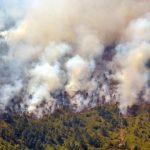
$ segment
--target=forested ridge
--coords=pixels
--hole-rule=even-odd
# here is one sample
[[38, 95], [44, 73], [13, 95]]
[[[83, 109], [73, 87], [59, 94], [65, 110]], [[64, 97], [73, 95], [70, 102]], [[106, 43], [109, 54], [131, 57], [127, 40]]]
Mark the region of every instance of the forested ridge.
[[143, 103], [145, 104], [135, 105], [129, 109], [127, 115], [122, 115], [119, 111], [117, 104], [107, 104], [91, 109], [85, 111], [80, 113], [74, 113], [70, 111], [66, 108], [59, 109], [54, 113], [50, 115], [45, 115], [39, 119], [35, 116], [27, 114], [9, 113], [1, 113], [0, 120], [0, 150], [150, 150], [150, 105]]

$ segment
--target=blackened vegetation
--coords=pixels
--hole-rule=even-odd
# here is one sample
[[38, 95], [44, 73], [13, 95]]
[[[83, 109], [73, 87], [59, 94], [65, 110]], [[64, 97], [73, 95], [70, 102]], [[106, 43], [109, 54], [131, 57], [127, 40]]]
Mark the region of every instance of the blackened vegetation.
[[146, 65], [150, 70], [150, 58], [146, 64]]
[[112, 60], [116, 53], [115, 48], [115, 43], [114, 45], [108, 46], [106, 47], [104, 52], [102, 58], [107, 61], [112, 61]]

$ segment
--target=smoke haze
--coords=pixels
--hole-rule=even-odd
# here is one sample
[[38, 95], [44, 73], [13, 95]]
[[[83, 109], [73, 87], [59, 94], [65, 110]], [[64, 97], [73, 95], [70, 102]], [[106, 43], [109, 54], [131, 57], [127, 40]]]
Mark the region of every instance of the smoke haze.
[[86, 108], [93, 107], [100, 103], [113, 101], [119, 103], [121, 112], [126, 112], [127, 108], [142, 100], [149, 102], [149, 94], [150, 88], [149, 84], [150, 74], [150, 68], [147, 64], [150, 59], [150, 0], [72, 0], [39, 0], [27, 1], [12, 0], [10, 3], [9, 0], [0, 0], [0, 98], [1, 108], [4, 110], [9, 107], [14, 107], [13, 104], [17, 105], [15, 108], [41, 115], [48, 112], [52, 112], [57, 108], [63, 106], [68, 106], [76, 111], [80, 111]]

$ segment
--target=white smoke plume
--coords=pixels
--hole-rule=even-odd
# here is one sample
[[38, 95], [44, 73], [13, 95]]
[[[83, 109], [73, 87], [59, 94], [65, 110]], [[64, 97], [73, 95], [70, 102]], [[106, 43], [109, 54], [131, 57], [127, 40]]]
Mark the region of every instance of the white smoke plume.
[[[125, 43], [121, 44], [116, 48], [117, 50], [117, 54], [115, 58], [117, 62], [120, 66], [121, 68], [121, 72], [117, 73], [117, 75], [116, 75], [121, 83], [119, 89], [120, 95], [121, 93], [120, 100], [120, 107], [126, 111], [127, 106], [131, 106], [136, 103], [139, 99], [139, 96], [140, 92], [145, 92], [144, 89], [146, 86], [146, 94], [147, 96], [148, 95], [149, 87], [147, 86], [148, 82], [150, 69], [146, 64], [149, 62], [150, 58], [150, 34], [149, 36], [150, 30], [150, 16], [149, 14], [131, 22], [127, 28], [126, 33], [127, 31], [126, 36]], [[146, 96], [145, 100], [149, 99]]]
[[[11, 0], [0, 0], [0, 98], [0, 103], [2, 103], [4, 109], [8, 107], [12, 101], [18, 102], [22, 110], [36, 113], [40, 115], [47, 112], [52, 112], [57, 108], [63, 105], [71, 107], [76, 111], [80, 111], [86, 108], [93, 107], [100, 103], [115, 101], [119, 102], [121, 111], [125, 112], [128, 106], [131, 106], [139, 101], [141, 92], [144, 94], [140, 97], [148, 102], [149, 88], [149, 68], [146, 64], [150, 61], [150, 18], [148, 13], [150, 12], [150, 0], [77, 0], [20, 0]], [[18, 95], [21, 95], [21, 101], [15, 100]]]

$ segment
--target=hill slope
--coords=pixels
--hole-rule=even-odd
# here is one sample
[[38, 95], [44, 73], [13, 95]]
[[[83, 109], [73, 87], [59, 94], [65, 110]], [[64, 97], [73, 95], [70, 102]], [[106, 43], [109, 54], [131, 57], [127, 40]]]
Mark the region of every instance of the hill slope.
[[19, 115], [15, 113], [11, 114], [6, 113], [1, 115], [0, 124], [0, 150], [150, 150], [150, 105], [143, 104], [140, 106], [133, 106], [133, 108], [129, 110], [129, 114], [126, 116], [120, 115], [118, 107], [116, 104], [106, 104], [106, 105], [95, 108], [76, 114], [71, 112], [66, 109], [57, 110], [55, 114], [44, 116], [39, 119], [33, 116], [29, 116], [26, 114]]

